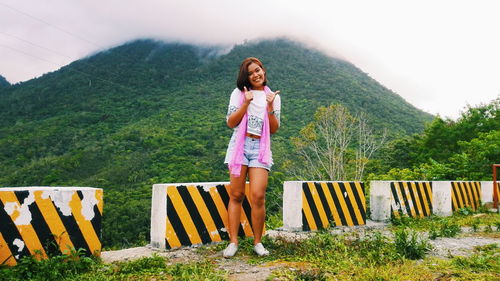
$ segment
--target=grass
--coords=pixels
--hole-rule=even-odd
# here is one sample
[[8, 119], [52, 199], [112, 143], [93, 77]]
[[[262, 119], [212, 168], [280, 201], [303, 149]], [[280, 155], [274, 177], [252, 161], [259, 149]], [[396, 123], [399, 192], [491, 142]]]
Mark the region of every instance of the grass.
[[[432, 217], [421, 219], [402, 218], [389, 228], [393, 233], [371, 231], [360, 233], [354, 232], [337, 236], [328, 230], [312, 233], [309, 238], [294, 242], [279, 238], [264, 237], [263, 242], [272, 254], [267, 257], [257, 257], [253, 252], [253, 241], [247, 238], [240, 240], [240, 249], [235, 259], [242, 264], [263, 264], [276, 267], [269, 279], [274, 280], [500, 280], [500, 269], [499, 262], [500, 250], [497, 244], [476, 247], [471, 255], [466, 257], [451, 257], [447, 259], [428, 256], [429, 244], [422, 234], [433, 226], [440, 236], [451, 235], [456, 227], [469, 226], [477, 229], [462, 235], [500, 238], [498, 226], [499, 214], [467, 214], [457, 214], [448, 218]], [[85, 257], [82, 252], [75, 252], [68, 256], [58, 256], [42, 261], [26, 257], [14, 268], [0, 268], [0, 280], [56, 280], [60, 281], [73, 280], [95, 281], [114, 280], [229, 280], [229, 272], [219, 269], [221, 256], [213, 256], [226, 247], [227, 242], [217, 244], [198, 248], [196, 252], [201, 256], [200, 262], [171, 263], [168, 259], [158, 256], [139, 259], [134, 261], [106, 264], [98, 259]]]

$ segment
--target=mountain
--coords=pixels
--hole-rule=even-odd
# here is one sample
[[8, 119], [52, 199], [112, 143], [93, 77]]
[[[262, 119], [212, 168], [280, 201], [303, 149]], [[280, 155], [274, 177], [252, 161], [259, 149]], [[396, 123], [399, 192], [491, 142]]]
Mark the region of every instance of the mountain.
[[[216, 46], [200, 46], [144, 40], [133, 41], [74, 62], [56, 71], [23, 83], [19, 83], [3, 89], [0, 98], [0, 171], [0, 186], [30, 186], [35, 185], [92, 186], [105, 188], [106, 208], [104, 219], [103, 242], [108, 246], [148, 239], [150, 190], [153, 183], [224, 181], [228, 179], [227, 169], [222, 162], [231, 131], [224, 123], [229, 95], [234, 88], [239, 66], [243, 58], [251, 56], [259, 57], [266, 66], [270, 87], [282, 92], [282, 128], [273, 138], [276, 160], [286, 158], [291, 149], [289, 138], [297, 135], [301, 128], [311, 121], [317, 107], [340, 102], [352, 112], [366, 112], [372, 126], [379, 129], [387, 128], [394, 134], [409, 134], [421, 131], [432, 116], [419, 110], [348, 62], [330, 57], [286, 39], [276, 39], [236, 45], [230, 50]], [[270, 188], [283, 180], [284, 168], [277, 163], [270, 178]]]
[[3, 88], [9, 87], [11, 85], [6, 79], [6, 78], [1, 75], [0, 76], [0, 89]]

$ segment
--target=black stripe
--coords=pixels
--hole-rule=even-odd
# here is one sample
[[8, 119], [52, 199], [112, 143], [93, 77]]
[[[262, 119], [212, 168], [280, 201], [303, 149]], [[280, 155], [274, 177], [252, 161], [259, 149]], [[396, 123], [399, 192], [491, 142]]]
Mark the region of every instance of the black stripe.
[[411, 183], [412, 182], [406, 182], [408, 189], [412, 202], [413, 209], [415, 210], [415, 216], [417, 219], [420, 215], [420, 210], [418, 208], [416, 195], [414, 194], [413, 189]]
[[460, 205], [458, 197], [458, 193], [456, 189], [456, 183], [454, 182], [452, 182], [452, 201], [454, 196], [457, 208], [453, 203], [452, 205], [452, 210], [453, 212], [458, 210], [459, 207], [460, 209]]
[[311, 229], [308, 221], [307, 221], [303, 208], [302, 210], [302, 230], [305, 231], [310, 231]]
[[253, 227], [251, 215], [251, 206], [249, 202], [248, 198], [245, 194], [245, 196], [242, 203], [243, 210], [245, 213], [249, 224], [253, 231]]
[[226, 231], [222, 231], [221, 229], [225, 229], [225, 226], [216, 206], [209, 192], [204, 191], [199, 185], [198, 189], [201, 196], [211, 215], [221, 239], [226, 240], [230, 239], [227, 230]]
[[470, 186], [468, 182], [462, 182], [461, 184], [463, 187], [466, 198], [467, 206], [473, 208], [472, 202], [470, 195], [470, 190], [471, 192]]
[[[93, 208], [94, 216], [90, 221], [96, 234], [99, 239], [100, 241], [101, 239], [101, 215], [99, 210], [97, 206], [97, 204], [95, 204]], [[94, 195], [96, 193], [86, 191], [84, 195], [81, 190], [78, 190], [77, 193], [81, 201], [83, 201], [84, 197], [87, 196]]]
[[167, 216], [178, 238], [181, 245], [188, 246], [192, 245], [192, 244], [176, 211], [170, 198], [167, 193]]
[[[329, 207], [328, 202], [322, 188], [321, 183], [316, 183], [315, 181], [314, 185], [315, 185], [318, 192], [319, 197], [321, 201], [327, 217], [327, 219], [330, 223], [331, 225], [335, 226], [335, 224], [332, 213]], [[332, 223], [333, 221], [333, 225]]]
[[474, 202], [476, 207], [475, 211], [476, 210], [480, 207], [480, 187], [480, 183], [478, 182], [472, 182], [472, 186], [473, 190], [472, 195], [474, 199]]
[[[0, 199], [0, 231], [10, 250], [15, 259], [19, 260], [23, 257], [31, 255], [25, 244], [22, 251], [18, 252], [19, 248], [15, 245], [13, 243], [16, 238], [24, 242], [15, 224], [7, 213], [4, 208], [3, 202]], [[18, 258], [15, 258], [16, 255], [19, 255]]]
[[390, 185], [391, 190], [395, 204], [393, 205], [399, 206], [398, 210], [394, 210], [392, 204], [391, 205], [391, 216], [394, 217], [394, 211], [397, 211], [400, 215], [401, 217], [402, 213], [402, 207], [399, 196], [398, 195], [395, 184], [394, 182], [391, 182]]
[[85, 239], [77, 222], [72, 214], [68, 216], [64, 215], [58, 207], [56, 209], [61, 220], [72, 242], [75, 249], [77, 250], [82, 249], [85, 251], [85, 255], [90, 256], [94, 253], [90, 253], [90, 249]]
[[397, 189], [398, 187], [401, 192], [402, 200], [403, 200], [405, 204], [406, 212], [407, 216], [412, 217], [411, 208], [411, 207], [407, 199], [406, 192], [405, 190], [402, 182], [398, 182], [397, 185]]
[[201, 239], [203, 244], [206, 244], [212, 242], [210, 235], [196, 206], [188, 191], [186, 186], [177, 186], [177, 190], [185, 205], [191, 218], [198, 233]]
[[[221, 196], [222, 201], [223, 201], [227, 211], [228, 209], [228, 207], [230, 198], [225, 186], [223, 185], [217, 185], [216, 187], [220, 196]], [[240, 223], [238, 232], [238, 236], [243, 237], [245, 237], [246, 236], [242, 225]]]
[[[424, 186], [423, 184], [425, 195], [426, 195], [426, 199], [428, 203], [430, 215], [433, 213], [433, 209], [431, 197], [432, 193], [432, 182], [425, 182]], [[430, 193], [430, 195], [427, 188], [427, 184], [429, 185]]]
[[349, 193], [347, 191], [347, 187], [344, 182], [339, 182], [339, 185], [341, 189], [342, 193], [342, 195], [346, 194], [348, 196], [344, 196], [344, 199], [346, 203], [348, 210], [354, 225], [359, 225], [363, 222], [359, 222], [356, 217], [353, 205], [351, 201], [352, 199], [354, 199], [349, 197]]
[[333, 183], [327, 183], [327, 185], [329, 189], [331, 194], [340, 219], [343, 226], [347, 226], [348, 225], [340, 203], [339, 198], [338, 199], [339, 194], [337, 194], [333, 186]]
[[[351, 186], [354, 197], [358, 206], [359, 211], [363, 220], [362, 224], [366, 224], [366, 212], [363, 206], [363, 204], [361, 200], [361, 196], [358, 192], [355, 182], [349, 182], [350, 186]], [[363, 199], [364, 197], [364, 184], [362, 183], [360, 183], [361, 189], [363, 193]]]
[[168, 241], [165, 237], [165, 245], [166, 249], [172, 249], [172, 248], [168, 242]]
[[61, 254], [58, 243], [57, 242], [42, 214], [38, 206], [35, 202], [29, 205], [28, 208], [31, 213], [32, 219], [31, 224], [40, 242], [46, 253], [49, 257], [53, 256], [57, 256]]
[[316, 206], [312, 196], [311, 192], [307, 183], [305, 181], [303, 184], [303, 191], [307, 200], [312, 214], [315, 221], [316, 225], [318, 229], [323, 228], [327, 227], [323, 225], [320, 218], [319, 213]]
[[419, 200], [423, 216], [429, 216], [425, 207], [424, 202], [425, 202], [423, 196], [422, 190], [424, 187], [422, 182], [415, 182], [415, 187], [417, 195], [417, 200]]

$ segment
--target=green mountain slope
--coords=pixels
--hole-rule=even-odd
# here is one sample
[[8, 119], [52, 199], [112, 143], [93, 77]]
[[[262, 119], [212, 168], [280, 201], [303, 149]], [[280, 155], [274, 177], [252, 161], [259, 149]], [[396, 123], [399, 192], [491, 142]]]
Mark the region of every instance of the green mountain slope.
[[10, 84], [6, 79], [6, 78], [0, 75], [0, 89], [5, 88], [9, 86], [10, 86]]
[[[421, 131], [431, 116], [417, 109], [349, 63], [329, 57], [291, 41], [280, 39], [237, 45], [228, 54], [220, 47], [204, 47], [144, 40], [134, 41], [78, 61], [39, 78], [4, 88], [0, 95], [0, 171], [0, 186], [57, 185], [92, 186], [105, 188], [104, 244], [110, 246], [147, 239], [149, 231], [150, 188], [153, 183], [171, 182], [224, 181], [229, 178], [223, 162], [225, 151], [231, 132], [224, 123], [229, 95], [234, 87], [240, 62], [247, 56], [258, 56], [266, 65], [271, 88], [282, 91], [282, 128], [272, 140], [278, 149], [275, 154], [276, 163], [285, 157], [290, 145], [288, 140], [310, 121], [317, 107], [340, 102], [354, 112], [365, 111], [374, 127], [381, 129], [386, 126], [393, 133], [407, 134]], [[278, 163], [274, 171], [283, 172]]]

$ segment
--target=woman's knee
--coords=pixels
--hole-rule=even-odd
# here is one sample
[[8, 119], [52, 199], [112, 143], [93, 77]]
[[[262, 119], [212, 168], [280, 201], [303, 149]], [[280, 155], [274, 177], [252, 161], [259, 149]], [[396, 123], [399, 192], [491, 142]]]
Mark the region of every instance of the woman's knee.
[[244, 200], [245, 194], [244, 192], [234, 191], [233, 190], [230, 194], [230, 199], [235, 201], [239, 203], [240, 203]]
[[265, 203], [265, 193], [252, 193], [252, 205], [255, 206], [259, 207], [264, 205]]

